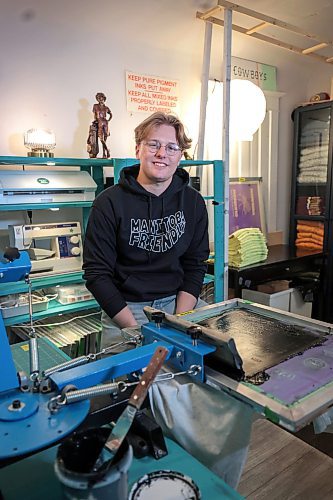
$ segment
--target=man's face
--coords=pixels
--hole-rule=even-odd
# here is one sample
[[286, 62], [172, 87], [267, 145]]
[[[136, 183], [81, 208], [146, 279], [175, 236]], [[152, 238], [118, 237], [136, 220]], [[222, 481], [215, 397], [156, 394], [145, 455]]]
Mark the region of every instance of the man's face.
[[[176, 137], [176, 132], [173, 126], [167, 125], [161, 125], [153, 128], [147, 136], [136, 148], [136, 158], [140, 160], [140, 179], [149, 183], [163, 183], [170, 180], [175, 172], [181, 158], [182, 154], [181, 150], [177, 151], [172, 155], [168, 154], [165, 146], [169, 145], [178, 145]], [[148, 143], [153, 144], [152, 140], [157, 142], [162, 146], [156, 151], [150, 151]]]

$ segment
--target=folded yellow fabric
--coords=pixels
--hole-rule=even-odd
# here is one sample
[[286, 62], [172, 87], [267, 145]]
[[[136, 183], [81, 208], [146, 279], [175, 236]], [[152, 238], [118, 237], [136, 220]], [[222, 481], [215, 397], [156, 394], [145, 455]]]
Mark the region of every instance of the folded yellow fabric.
[[259, 228], [244, 228], [236, 231], [229, 236], [229, 248], [228, 253], [230, 266], [239, 268], [263, 261], [267, 258], [268, 251], [265, 237]]

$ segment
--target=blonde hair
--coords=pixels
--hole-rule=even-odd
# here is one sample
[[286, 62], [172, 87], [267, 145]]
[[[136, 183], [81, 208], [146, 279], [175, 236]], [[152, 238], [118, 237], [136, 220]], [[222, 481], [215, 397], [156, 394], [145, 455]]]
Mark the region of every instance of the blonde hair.
[[161, 126], [162, 125], [168, 125], [174, 127], [176, 133], [176, 137], [179, 147], [183, 150], [191, 148], [192, 139], [188, 138], [185, 132], [184, 127], [182, 123], [177, 116], [171, 114], [167, 114], [162, 112], [155, 112], [138, 125], [134, 130], [135, 134], [135, 139], [136, 145], [139, 145], [148, 135], [152, 129], [152, 128]]

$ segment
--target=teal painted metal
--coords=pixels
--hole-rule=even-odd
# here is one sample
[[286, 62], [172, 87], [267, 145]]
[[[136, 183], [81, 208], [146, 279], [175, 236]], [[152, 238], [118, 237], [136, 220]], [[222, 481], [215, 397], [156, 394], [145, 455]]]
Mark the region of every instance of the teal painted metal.
[[[32, 278], [32, 289], [35, 290], [55, 286], [59, 284], [60, 276], [58, 275], [51, 275], [38, 278]], [[0, 296], [17, 293], [24, 293], [28, 292], [28, 285], [23, 282], [10, 283], [10, 288], [4, 283], [0, 285]], [[83, 281], [82, 276], [82, 271], [78, 272], [61, 275], [61, 284], [77, 283]]]
[[138, 163], [138, 160], [134, 158], [121, 159], [117, 158], [118, 159], [114, 159], [114, 179], [115, 183], [118, 183], [120, 174], [120, 171], [124, 168]]
[[55, 166], [69, 166], [90, 167], [94, 168], [97, 167], [112, 166], [113, 159], [103, 159], [95, 158], [97, 159], [73, 158], [58, 158], [34, 157], [6, 156], [0, 156], [0, 165], [31, 165], [48, 166], [46, 167]]
[[90, 201], [80, 202], [74, 202], [52, 203], [37, 203], [31, 204], [26, 203], [24, 204], [10, 205], [12, 204], [4, 205], [0, 205], [0, 211], [8, 211], [31, 210], [46, 210], [52, 208], [73, 208], [92, 207], [92, 202]]
[[223, 160], [218, 160], [213, 162], [214, 174], [214, 233], [214, 248], [215, 252], [214, 265], [215, 287], [215, 302], [219, 302], [227, 299], [224, 295], [224, 270], [225, 262], [224, 233], [224, 222], [225, 204], [224, 181]]
[[[79, 301], [74, 303], [63, 305], [54, 301], [56, 303], [51, 305], [44, 311], [33, 313], [33, 320], [35, 321], [59, 314], [76, 312], [84, 310], [90, 310], [94, 308], [100, 309], [99, 304], [94, 300], [87, 301]], [[14, 317], [4, 319], [3, 321], [5, 326], [10, 326], [19, 324], [29, 322], [30, 318], [28, 314], [23, 315], [18, 315]]]
[[[212, 166], [214, 170], [214, 192], [213, 196], [206, 196], [205, 201], [214, 203], [214, 229], [215, 251], [214, 277], [215, 285], [215, 302], [219, 302], [226, 299], [224, 296], [224, 274], [225, 260], [224, 237], [224, 214], [225, 210], [224, 197], [223, 161], [219, 160], [212, 161], [206, 160], [185, 160], [180, 162], [180, 167], [203, 166]], [[78, 158], [40, 158], [28, 157], [0, 156], [0, 165], [44, 165], [48, 167], [52, 165], [58, 166], [79, 167], [83, 170], [87, 171], [94, 179], [97, 185], [97, 193], [101, 192], [104, 188], [103, 167], [114, 167], [114, 174], [115, 182], [118, 182], [121, 169], [139, 162], [134, 158], [90, 159]], [[51, 207], [79, 207], [83, 208], [83, 233], [85, 229], [89, 215], [89, 209], [92, 203], [90, 202], [83, 202], [79, 203], [45, 204], [39, 204], [4, 206], [0, 206], [0, 210], [16, 210], [39, 209], [47, 209]], [[43, 278], [34, 280], [34, 289], [52, 286], [51, 284], [43, 283]], [[68, 276], [64, 275], [61, 277], [62, 283], [69, 282], [74, 283], [73, 275]], [[21, 293], [28, 290], [22, 288], [23, 284], [15, 284], [14, 288], [20, 287], [18, 291], [14, 291], [10, 290], [10, 293]], [[0, 287], [0, 295], [9, 294], [8, 289], [4, 292]], [[76, 281], [82, 281], [82, 273]]]
[[[54, 472], [54, 464], [58, 448], [54, 446], [43, 451], [28, 457], [0, 470], [1, 491], [5, 499], [44, 500], [58, 500], [63, 497], [62, 487]], [[201, 498], [205, 500], [209, 499], [216, 500], [240, 500], [244, 498], [229, 486], [219, 477], [189, 454], [176, 443], [167, 437], [166, 442], [168, 455], [156, 461], [153, 457], [134, 458], [128, 473], [128, 479], [129, 489], [146, 474], [158, 470], [170, 470], [177, 471], [193, 479], [198, 486], [201, 493]]]

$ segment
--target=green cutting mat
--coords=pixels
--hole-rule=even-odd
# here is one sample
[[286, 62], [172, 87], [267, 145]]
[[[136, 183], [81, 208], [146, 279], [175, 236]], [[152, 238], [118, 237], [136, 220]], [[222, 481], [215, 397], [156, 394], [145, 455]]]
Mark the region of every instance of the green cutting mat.
[[[45, 338], [40, 338], [38, 341], [38, 350], [39, 354], [40, 372], [53, 366], [64, 362], [71, 359], [70, 357], [61, 350], [55, 346], [52, 342]], [[29, 348], [29, 342], [27, 341], [11, 345], [11, 349], [13, 358], [17, 371], [22, 371], [29, 373], [30, 369]]]

